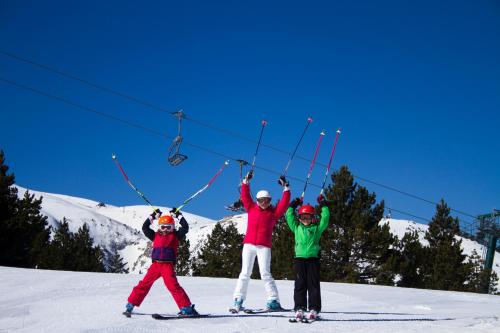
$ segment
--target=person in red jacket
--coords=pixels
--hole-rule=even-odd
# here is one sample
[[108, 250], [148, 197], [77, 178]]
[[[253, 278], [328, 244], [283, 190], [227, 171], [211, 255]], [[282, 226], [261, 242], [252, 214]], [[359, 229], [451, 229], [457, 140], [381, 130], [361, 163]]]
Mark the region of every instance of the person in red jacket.
[[251, 199], [249, 182], [253, 175], [251, 170], [244, 179], [241, 188], [241, 199], [244, 207], [248, 214], [248, 220], [246, 233], [243, 241], [242, 260], [242, 269], [233, 295], [234, 303], [230, 311], [234, 313], [240, 311], [243, 307], [243, 303], [246, 297], [248, 285], [256, 257], [257, 257], [261, 279], [264, 281], [267, 298], [266, 308], [269, 310], [281, 310], [277, 288], [270, 271], [272, 239], [272, 232], [277, 221], [285, 212], [289, 205], [290, 199], [290, 194], [289, 185], [284, 176], [280, 177], [279, 182], [283, 187], [283, 192], [281, 200], [274, 207], [271, 203], [271, 196], [268, 191], [262, 190], [257, 193], [255, 202]]
[[[187, 222], [180, 212], [173, 208], [170, 213], [180, 219], [179, 222], [181, 226], [178, 231], [175, 228], [175, 221], [171, 215], [161, 213], [158, 209], [150, 215], [143, 224], [142, 230], [146, 236], [153, 242], [152, 247], [152, 263], [145, 276], [133, 289], [129, 297], [124, 315], [130, 317], [134, 306], [140, 306], [153, 284], [158, 278], [162, 277], [167, 288], [170, 292], [180, 310], [178, 316], [196, 316], [198, 314], [185, 291], [180, 285], [177, 280], [175, 269], [179, 240], [183, 240], [189, 229]], [[159, 229], [155, 232], [149, 227], [157, 217], [159, 217], [158, 223]]]

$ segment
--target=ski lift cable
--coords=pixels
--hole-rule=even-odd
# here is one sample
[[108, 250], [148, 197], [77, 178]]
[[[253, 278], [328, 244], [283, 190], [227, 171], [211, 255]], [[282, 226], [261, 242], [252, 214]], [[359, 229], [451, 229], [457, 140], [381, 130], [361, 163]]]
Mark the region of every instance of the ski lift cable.
[[[81, 78], [77, 76], [51, 67], [32, 60], [27, 59], [11, 52], [0, 50], [0, 54], [11, 58], [43, 69], [69, 79], [74, 80], [94, 88], [123, 98], [157, 111], [168, 113], [172, 113], [172, 111], [166, 109], [155, 105], [151, 103], [133, 96], [118, 91], [89, 81]], [[393, 187], [374, 182], [357, 175], [353, 174], [354, 177], [373, 184], [412, 198], [426, 202], [430, 204], [436, 205], [436, 202], [409, 193], [405, 191], [399, 190]], [[256, 142], [253, 139], [246, 137], [234, 132], [205, 123], [190, 117], [184, 116], [185, 119], [211, 129], [222, 132], [235, 137], [251, 142]], [[284, 154], [291, 154], [288, 151], [266, 144], [261, 145], [265, 147]], [[451, 210], [462, 215], [468, 216], [475, 219], [476, 216], [450, 207]], [[310, 159], [299, 155], [295, 156], [299, 159], [310, 162]], [[317, 162], [318, 165], [325, 167], [328, 166], [321, 162]], [[105, 116], [109, 118], [114, 118], [110, 115]], [[4, 80], [4, 82], [9, 82], [9, 80]], [[98, 113], [97, 111], [93, 111], [91, 112]], [[135, 124], [131, 126], [137, 127]]]
[[[59, 101], [84, 111], [89, 112], [120, 122], [129, 126], [137, 128], [163, 138], [173, 138], [171, 136], [134, 123], [90, 108], [57, 96], [52, 95], [31, 87], [26, 86], [4, 78], [0, 77], [0, 81], [22, 89], [30, 91], [46, 97], [52, 99]], [[197, 149], [238, 162], [241, 161], [246, 162], [216, 151], [196, 144], [185, 142], [185, 144]], [[430, 220], [415, 215], [401, 210], [398, 210], [392, 207], [385, 207], [387, 208], [405, 215], [420, 219], [429, 222]], [[277, 175], [281, 174], [280, 172], [256, 165], [255, 168]], [[304, 183], [304, 180], [289, 176], [290, 179]], [[321, 189], [321, 186], [316, 184], [310, 183], [310, 185]]]
[[[159, 137], [173, 139], [174, 137], [170, 135], [157, 131], [142, 125], [137, 124], [109, 114], [87, 107], [64, 98], [47, 93], [38, 89], [34, 88], [0, 77], [0, 81], [9, 84], [18, 88], [30, 91], [48, 98], [56, 100], [84, 111], [96, 114], [101, 116], [145, 131]], [[227, 160], [235, 161], [239, 163], [240, 159], [224, 154], [212, 149], [190, 142], [184, 141], [184, 144], [202, 151], [222, 157]], [[280, 175], [281, 173], [277, 171], [257, 165], [253, 166], [257, 169], [265, 171], [273, 174]], [[299, 182], [304, 182], [300, 179], [295, 177], [289, 177], [289, 178]], [[310, 183], [311, 185], [319, 188], [319, 185]]]
[[[64, 98], [47, 93], [38, 89], [34, 88], [0, 77], [0, 81], [9, 84], [18, 88], [30, 91], [48, 98], [56, 100], [74, 107], [84, 111], [96, 114], [101, 116], [145, 131], [160, 137], [167, 138], [173, 138], [171, 136], [149, 128], [145, 126], [134, 123], [109, 114], [102, 112], [93, 109], [71, 101]], [[185, 144], [197, 149], [234, 161], [238, 161], [238, 159], [205, 147], [193, 143], [185, 142]], [[280, 175], [281, 173], [277, 171], [256, 165], [255, 168], [274, 174]], [[287, 177], [293, 180], [303, 183], [304, 181], [295, 177]], [[310, 185], [321, 189], [321, 186], [316, 184], [310, 183]], [[468, 225], [474, 225], [470, 221], [461, 221]]]

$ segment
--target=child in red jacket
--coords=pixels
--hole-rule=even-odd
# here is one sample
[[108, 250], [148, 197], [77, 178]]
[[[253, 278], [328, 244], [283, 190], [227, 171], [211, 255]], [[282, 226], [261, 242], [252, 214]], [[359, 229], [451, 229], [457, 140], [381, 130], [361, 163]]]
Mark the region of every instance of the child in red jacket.
[[[183, 288], [178, 283], [175, 270], [175, 265], [177, 254], [179, 240], [183, 240], [189, 229], [187, 222], [180, 212], [174, 208], [169, 212], [179, 218], [181, 227], [175, 231], [175, 222], [172, 216], [167, 214], [163, 215], [158, 209], [150, 215], [143, 224], [142, 229], [147, 238], [153, 242], [152, 259], [152, 263], [145, 276], [133, 289], [129, 297], [124, 315], [130, 317], [134, 306], [140, 306], [153, 284], [158, 278], [162, 277], [167, 288], [170, 292], [180, 310], [178, 316], [196, 316], [198, 314]], [[158, 216], [159, 218], [158, 224], [159, 226], [158, 231], [154, 231], [149, 227]]]
[[279, 182], [283, 187], [283, 192], [282, 197], [276, 206], [271, 205], [271, 196], [268, 191], [263, 190], [258, 192], [256, 196], [257, 202], [253, 201], [250, 194], [249, 182], [253, 175], [251, 170], [244, 179], [241, 189], [241, 198], [244, 207], [248, 214], [248, 220], [246, 233], [243, 241], [242, 260], [242, 269], [233, 295], [234, 303], [230, 311], [235, 313], [241, 310], [246, 296], [249, 281], [256, 257], [258, 258], [258, 262], [261, 279], [264, 281], [267, 295], [267, 301], [266, 308], [269, 310], [281, 310], [277, 288], [270, 271], [272, 238], [272, 232], [277, 221], [284, 213], [289, 206], [290, 198], [290, 191], [288, 187], [288, 183], [284, 177], [280, 177]]

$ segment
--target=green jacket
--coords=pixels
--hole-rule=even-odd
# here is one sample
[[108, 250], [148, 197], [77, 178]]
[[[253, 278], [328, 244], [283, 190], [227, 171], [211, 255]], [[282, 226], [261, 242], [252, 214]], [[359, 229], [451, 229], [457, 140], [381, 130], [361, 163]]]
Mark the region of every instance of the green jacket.
[[291, 230], [294, 234], [295, 242], [295, 258], [305, 258], [318, 257], [320, 249], [320, 238], [322, 234], [328, 226], [330, 218], [330, 213], [328, 207], [322, 207], [320, 223], [311, 224], [308, 226], [303, 225], [297, 218], [293, 208], [289, 207], [285, 214], [286, 221]]

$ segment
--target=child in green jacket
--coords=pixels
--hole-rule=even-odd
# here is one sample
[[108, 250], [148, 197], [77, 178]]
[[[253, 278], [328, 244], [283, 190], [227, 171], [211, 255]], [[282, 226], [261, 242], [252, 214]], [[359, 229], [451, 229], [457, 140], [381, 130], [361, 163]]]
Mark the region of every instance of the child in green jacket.
[[320, 237], [329, 225], [330, 213], [326, 201], [323, 196], [319, 196], [318, 201], [321, 207], [321, 216], [319, 222], [317, 220], [314, 207], [310, 205], [303, 205], [298, 210], [298, 218], [294, 210], [302, 203], [300, 198], [295, 198], [285, 213], [287, 223], [294, 235], [295, 241], [294, 249], [295, 253], [294, 266], [295, 276], [294, 299], [296, 315], [296, 320], [303, 320], [305, 311], [309, 310], [309, 319], [315, 319], [321, 310], [320, 273], [320, 263], [319, 258], [320, 244]]

